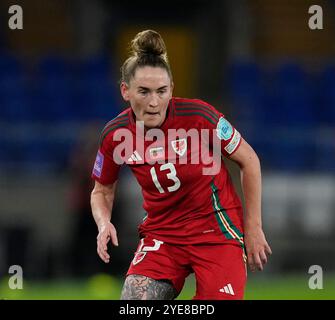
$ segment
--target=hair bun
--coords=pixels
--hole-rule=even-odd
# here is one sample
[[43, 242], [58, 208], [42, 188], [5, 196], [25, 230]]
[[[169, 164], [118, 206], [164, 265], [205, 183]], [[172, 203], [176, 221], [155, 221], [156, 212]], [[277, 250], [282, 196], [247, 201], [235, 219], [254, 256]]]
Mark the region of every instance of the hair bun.
[[164, 42], [160, 34], [155, 31], [151, 30], [146, 30], [137, 34], [133, 40], [132, 41], [131, 46], [132, 50], [137, 56], [148, 55], [155, 55], [159, 56], [166, 55], [166, 47]]

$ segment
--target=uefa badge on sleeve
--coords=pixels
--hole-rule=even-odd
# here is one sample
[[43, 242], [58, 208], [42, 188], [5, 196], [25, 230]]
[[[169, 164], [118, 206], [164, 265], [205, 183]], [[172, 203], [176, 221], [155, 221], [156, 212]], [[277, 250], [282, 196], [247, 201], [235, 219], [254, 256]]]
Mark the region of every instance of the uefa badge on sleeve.
[[101, 177], [103, 165], [104, 160], [104, 156], [99, 150], [97, 154], [93, 170], [93, 174], [99, 178]]
[[217, 136], [221, 141], [222, 139], [226, 141], [230, 139], [233, 133], [233, 129], [230, 123], [223, 117], [221, 117], [218, 122], [216, 130]]

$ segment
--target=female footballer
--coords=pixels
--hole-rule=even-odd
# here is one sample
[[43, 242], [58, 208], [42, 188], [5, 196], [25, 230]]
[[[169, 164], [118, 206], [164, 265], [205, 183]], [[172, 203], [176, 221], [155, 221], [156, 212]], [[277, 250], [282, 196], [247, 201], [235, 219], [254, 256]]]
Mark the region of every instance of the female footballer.
[[[111, 221], [113, 204], [119, 170], [123, 163], [129, 165], [142, 189], [145, 218], [139, 227], [139, 244], [128, 270], [120, 299], [175, 299], [181, 291], [186, 277], [191, 273], [195, 273], [196, 287], [195, 299], [223, 300], [228, 299], [243, 299], [247, 275], [247, 263], [251, 271], [262, 270], [271, 251], [262, 229], [261, 214], [261, 172], [259, 159], [255, 152], [224, 116], [211, 105], [201, 100], [172, 97], [173, 80], [164, 41], [156, 31], [146, 30], [136, 35], [132, 42], [132, 54], [121, 67], [122, 77], [120, 86], [121, 94], [129, 107], [106, 125], [101, 134], [100, 143], [92, 174], [95, 184], [91, 197], [92, 213], [98, 228], [97, 253], [106, 264], [111, 260], [106, 247], [109, 241], [118, 246], [117, 232]], [[245, 200], [245, 213], [222, 158], [227, 157], [240, 166], [242, 190]], [[216, 162], [216, 170], [208, 171], [208, 158]], [[220, 150], [219, 161], [214, 159], [215, 150]]]

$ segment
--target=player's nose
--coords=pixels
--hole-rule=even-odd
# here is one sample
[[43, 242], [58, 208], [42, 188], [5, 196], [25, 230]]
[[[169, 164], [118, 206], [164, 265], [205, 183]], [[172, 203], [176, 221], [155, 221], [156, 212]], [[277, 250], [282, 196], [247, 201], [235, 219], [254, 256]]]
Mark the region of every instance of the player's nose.
[[150, 107], [157, 107], [158, 105], [158, 98], [156, 94], [153, 94], [151, 97], [149, 104]]

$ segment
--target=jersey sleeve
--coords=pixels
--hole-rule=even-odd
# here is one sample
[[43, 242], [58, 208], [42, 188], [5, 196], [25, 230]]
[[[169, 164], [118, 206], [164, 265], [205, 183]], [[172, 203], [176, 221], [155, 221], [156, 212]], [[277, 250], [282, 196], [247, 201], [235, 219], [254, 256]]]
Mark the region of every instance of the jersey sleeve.
[[216, 139], [220, 139], [219, 140], [221, 144], [221, 153], [226, 157], [230, 157], [233, 153], [237, 151], [241, 143], [242, 139], [240, 132], [227, 120], [223, 114], [220, 114], [220, 116], [215, 129], [213, 142], [215, 143]]
[[113, 142], [113, 132], [107, 136], [100, 142], [100, 146], [97, 153], [94, 165], [91, 176], [93, 179], [104, 185], [108, 185], [113, 184], [117, 180], [119, 171], [122, 165], [116, 163], [113, 158], [114, 145]]
[[230, 157], [233, 153], [237, 151], [240, 145], [242, 140], [242, 136], [239, 132], [222, 113], [217, 110], [212, 106], [206, 103], [205, 102], [209, 117], [211, 121], [206, 121], [205, 126], [210, 129], [211, 133], [210, 134], [211, 140], [209, 140], [213, 143], [220, 143], [221, 151], [222, 155], [226, 157]]

